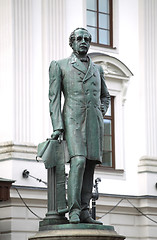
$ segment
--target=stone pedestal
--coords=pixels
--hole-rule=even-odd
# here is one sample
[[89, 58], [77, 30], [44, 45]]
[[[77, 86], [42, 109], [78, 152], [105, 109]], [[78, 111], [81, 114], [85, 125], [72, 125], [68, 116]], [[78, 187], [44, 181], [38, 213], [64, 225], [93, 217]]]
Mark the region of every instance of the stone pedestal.
[[52, 226], [51, 230], [47, 231], [40, 231], [34, 236], [29, 238], [29, 240], [124, 240], [125, 238], [124, 236], [118, 235], [112, 226], [97, 225], [91, 224], [64, 224], [60, 225], [52, 225]]

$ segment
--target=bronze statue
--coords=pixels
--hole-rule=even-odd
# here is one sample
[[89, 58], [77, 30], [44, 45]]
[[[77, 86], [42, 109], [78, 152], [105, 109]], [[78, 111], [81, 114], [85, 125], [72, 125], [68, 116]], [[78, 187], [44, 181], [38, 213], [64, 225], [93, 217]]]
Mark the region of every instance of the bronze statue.
[[[69, 220], [70, 223], [82, 223], [101, 224], [101, 223], [91, 218], [89, 211], [89, 203], [92, 193], [94, 169], [95, 165], [102, 162], [102, 146], [104, 130], [103, 129], [103, 117], [108, 109], [110, 96], [106, 86], [102, 67], [94, 64], [91, 60], [87, 53], [90, 46], [91, 36], [87, 30], [83, 28], [77, 28], [70, 34], [69, 43], [73, 50], [72, 55], [68, 58], [57, 61], [52, 61], [49, 70], [49, 86], [50, 114], [54, 131], [51, 137], [55, 140], [63, 133], [68, 146], [70, 169], [68, 183], [68, 198]], [[64, 100], [63, 112], [61, 112], [61, 92], [63, 92]]]

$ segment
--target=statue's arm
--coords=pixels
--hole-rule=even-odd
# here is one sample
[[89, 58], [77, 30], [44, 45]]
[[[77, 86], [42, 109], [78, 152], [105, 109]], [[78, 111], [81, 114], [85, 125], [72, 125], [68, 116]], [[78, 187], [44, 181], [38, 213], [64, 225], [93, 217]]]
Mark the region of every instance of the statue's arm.
[[61, 110], [61, 79], [62, 81], [61, 74], [61, 70], [57, 62], [56, 61], [52, 61], [49, 68], [49, 108], [51, 120], [52, 121], [53, 131], [54, 131], [51, 137], [54, 139], [58, 139], [59, 136], [63, 131], [64, 130], [62, 117]]
[[101, 109], [103, 116], [105, 115], [108, 109], [110, 101], [110, 95], [107, 88], [105, 81], [104, 72], [101, 66], [100, 65], [100, 69], [101, 83], [101, 97], [100, 95], [101, 101]]

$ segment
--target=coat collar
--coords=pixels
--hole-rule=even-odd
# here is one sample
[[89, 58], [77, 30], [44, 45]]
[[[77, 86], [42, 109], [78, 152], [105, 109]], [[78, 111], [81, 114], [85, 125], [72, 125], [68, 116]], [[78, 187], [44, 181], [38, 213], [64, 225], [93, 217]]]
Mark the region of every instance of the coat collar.
[[70, 63], [71, 63], [73, 67], [79, 71], [80, 71], [85, 74], [84, 79], [84, 81], [88, 80], [89, 78], [93, 76], [95, 71], [94, 66], [94, 64], [93, 64], [91, 59], [88, 55], [89, 61], [89, 65], [87, 69], [84, 64], [76, 57], [74, 53], [73, 52], [70, 58]]
[[84, 75], [87, 71], [87, 70], [83, 63], [78, 59], [74, 53], [71, 55], [71, 63], [74, 68], [84, 73]]

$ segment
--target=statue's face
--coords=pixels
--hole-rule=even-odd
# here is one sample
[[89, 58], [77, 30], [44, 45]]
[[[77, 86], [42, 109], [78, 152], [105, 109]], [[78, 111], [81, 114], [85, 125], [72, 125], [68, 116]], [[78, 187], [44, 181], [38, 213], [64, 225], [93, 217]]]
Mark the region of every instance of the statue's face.
[[90, 40], [88, 32], [84, 30], [79, 29], [75, 31], [75, 39], [72, 44], [72, 48], [74, 52], [78, 53], [80, 55], [86, 55], [90, 46]]

